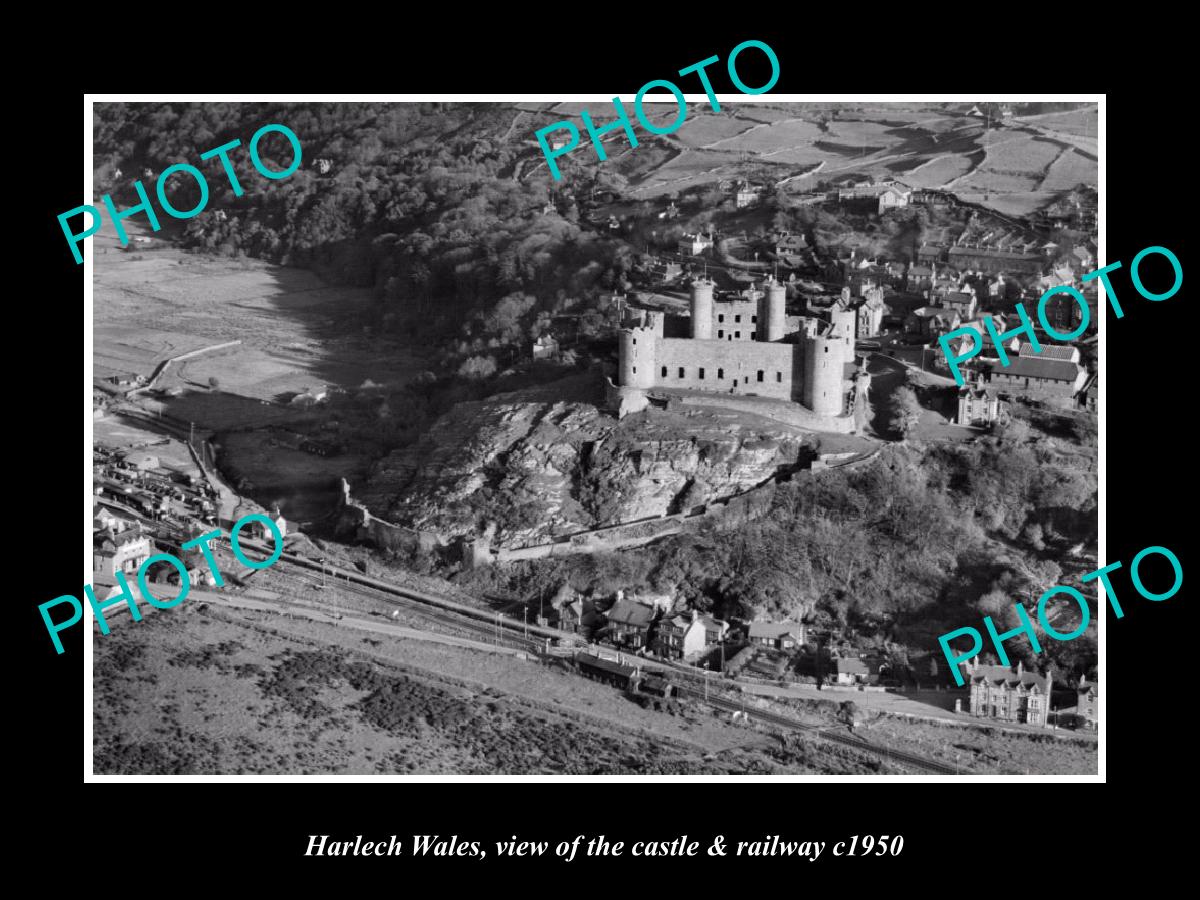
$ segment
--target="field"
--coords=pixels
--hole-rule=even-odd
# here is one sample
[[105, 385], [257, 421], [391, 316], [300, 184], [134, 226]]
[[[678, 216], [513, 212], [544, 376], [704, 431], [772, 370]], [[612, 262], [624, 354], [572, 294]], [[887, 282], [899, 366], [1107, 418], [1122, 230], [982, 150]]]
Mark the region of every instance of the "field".
[[950, 764], [958, 763], [964, 770], [1008, 774], [1096, 775], [1098, 770], [1098, 744], [1090, 738], [1060, 738], [1053, 734], [1037, 735], [987, 728], [965, 728], [916, 723], [881, 717], [863, 732], [863, 736], [895, 748], [917, 753]]
[[172, 610], [150, 613], [141, 624], [116, 620], [108, 637], [94, 636], [94, 766], [97, 773], [547, 774], [763, 774], [885, 771], [879, 763], [829, 745], [776, 737], [716, 714], [685, 707], [666, 712], [649, 709], [614, 690], [565, 671], [507, 656], [392, 637], [377, 638], [331, 625], [227, 609], [189, 601]]
[[1094, 106], [1089, 108], [1017, 118], [1019, 122], [1069, 134], [1094, 138], [1097, 133], [1098, 110]]
[[688, 118], [674, 136], [682, 143], [690, 147], [706, 147], [734, 137], [756, 127], [756, 123], [745, 119], [724, 114], [704, 113], [696, 112], [694, 106], [689, 109]]
[[1087, 158], [1075, 151], [1060, 155], [1046, 173], [1041, 188], [1048, 191], [1058, 191], [1069, 190], [1081, 183], [1095, 184], [1097, 170], [1095, 161]]
[[980, 169], [1014, 174], [1019, 173], [1040, 176], [1063, 151], [1061, 146], [1037, 138], [1029, 139], [1026, 134], [1014, 133], [985, 144], [986, 155]]
[[972, 161], [964, 155], [955, 154], [935, 157], [913, 169], [904, 172], [900, 177], [909, 185], [920, 188], [939, 188], [968, 173], [972, 167]]
[[269, 400], [325, 383], [355, 387], [368, 378], [380, 384], [403, 381], [419, 370], [419, 361], [412, 352], [365, 339], [356, 323], [374, 301], [367, 290], [327, 287], [313, 272], [250, 261], [181, 252], [136, 219], [127, 223], [131, 236], [149, 236], [154, 243], [136, 251], [122, 251], [110, 228], [95, 235], [94, 324], [94, 361], [96, 378], [116, 374], [149, 374], [161, 360], [201, 348], [240, 339], [241, 346], [190, 359], [171, 369], [162, 386], [207, 390], [209, 378], [217, 378], [222, 390], [258, 400]]
[[[828, 179], [846, 175], [896, 178], [914, 187], [944, 188], [968, 193], [971, 200], [1007, 213], [1025, 215], [1053, 201], [1055, 192], [1097, 182], [1095, 108], [1011, 119], [1001, 126], [960, 110], [935, 109], [920, 103], [802, 104], [729, 102], [723, 100], [719, 114], [704, 102], [689, 103], [685, 122], [674, 134], [653, 138], [637, 125], [640, 146], [632, 151], [623, 132], [610, 132], [604, 142], [614, 166], [631, 179], [633, 196], [643, 199], [745, 175], [747, 165], [770, 165], [760, 177], [779, 183], [819, 167], [820, 177]], [[527, 120], [559, 116], [579, 122], [579, 110], [587, 108], [600, 125], [612, 121], [604, 102], [543, 104]], [[674, 119], [675, 104], [647, 104], [646, 109], [658, 125]], [[633, 97], [623, 97], [628, 109]]]

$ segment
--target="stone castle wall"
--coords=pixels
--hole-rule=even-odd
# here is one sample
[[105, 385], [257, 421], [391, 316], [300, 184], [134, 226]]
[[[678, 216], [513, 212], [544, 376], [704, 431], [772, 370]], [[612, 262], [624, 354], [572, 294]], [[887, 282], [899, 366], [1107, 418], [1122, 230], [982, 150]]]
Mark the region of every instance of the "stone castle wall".
[[676, 339], [665, 339], [656, 342], [654, 367], [652, 371], [655, 386], [713, 391], [738, 394], [754, 394], [785, 400], [800, 401], [804, 369], [804, 344], [793, 344], [737, 341]]

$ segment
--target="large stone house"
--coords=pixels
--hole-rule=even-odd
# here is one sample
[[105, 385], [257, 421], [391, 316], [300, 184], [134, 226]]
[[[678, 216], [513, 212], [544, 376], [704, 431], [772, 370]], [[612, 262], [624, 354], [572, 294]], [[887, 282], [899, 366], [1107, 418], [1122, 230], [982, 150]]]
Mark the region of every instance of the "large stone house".
[[1080, 355], [1077, 346], [1040, 344], [1040, 350], [1034, 351], [1030, 343], [1020, 343], [1019, 354], [1015, 359], [1010, 356], [1008, 366], [992, 365], [990, 383], [993, 388], [1026, 398], [1055, 401], [1062, 404], [1070, 404], [1087, 382], [1088, 372], [1080, 363]]
[[607, 616], [609, 638], [613, 643], [636, 649], [647, 646], [649, 642], [649, 634], [658, 612], [657, 607], [637, 602], [630, 599], [620, 598], [610, 609]]
[[578, 634], [585, 637], [589, 636], [596, 623], [598, 617], [593, 601], [589, 598], [574, 597], [558, 607], [558, 626], [560, 630]]
[[980, 384], [975, 386], [966, 383], [959, 389], [956, 424], [965, 426], [986, 427], [992, 425], [999, 419], [1001, 405], [996, 393]]
[[752, 622], [748, 629], [748, 638], [751, 643], [786, 651], [794, 649], [806, 643], [806, 633], [804, 624], [788, 621], [782, 622]]
[[655, 650], [659, 655], [672, 659], [686, 659], [704, 650], [706, 646], [706, 637], [705, 626], [694, 609], [690, 616], [679, 615], [664, 620], [659, 624], [655, 641]]
[[861, 659], [853, 657], [841, 657], [831, 660], [831, 679], [835, 684], [846, 685], [866, 684], [871, 681], [870, 672], [865, 662]]
[[110, 577], [114, 576], [117, 571], [128, 573], [136, 573], [140, 567], [153, 553], [152, 543], [149, 535], [136, 529], [132, 529], [115, 534], [108, 530], [95, 533], [93, 541], [93, 570]]
[[1099, 714], [1098, 707], [1098, 699], [1099, 687], [1098, 682], [1088, 680], [1085, 675], [1080, 678], [1077, 688], [1077, 697], [1076, 716], [1087, 726], [1093, 728], [1097, 727]]
[[1043, 726], [1047, 724], [1051, 698], [1052, 674], [1042, 675], [1024, 669], [1023, 663], [1018, 662], [1016, 669], [1004, 666], [979, 664], [976, 657], [966, 668], [967, 679], [970, 686], [970, 712], [973, 716], [990, 718], [1006, 722]]

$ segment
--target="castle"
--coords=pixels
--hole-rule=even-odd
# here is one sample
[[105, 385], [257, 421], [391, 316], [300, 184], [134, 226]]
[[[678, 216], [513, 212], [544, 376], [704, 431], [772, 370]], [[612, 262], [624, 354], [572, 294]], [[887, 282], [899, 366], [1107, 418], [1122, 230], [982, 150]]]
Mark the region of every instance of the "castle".
[[[759, 290], [749, 289], [738, 294], [714, 297], [714, 282], [704, 277], [691, 283], [690, 320], [650, 310], [631, 310], [620, 332], [618, 374], [619, 410], [622, 414], [646, 407], [646, 391], [662, 387], [744, 396], [757, 396], [800, 403], [818, 417], [841, 417], [846, 413], [846, 363], [853, 362], [856, 313], [853, 309], [833, 308], [828, 321], [785, 314], [786, 286], [771, 278]], [[667, 332], [686, 333], [688, 337], [666, 337]]]

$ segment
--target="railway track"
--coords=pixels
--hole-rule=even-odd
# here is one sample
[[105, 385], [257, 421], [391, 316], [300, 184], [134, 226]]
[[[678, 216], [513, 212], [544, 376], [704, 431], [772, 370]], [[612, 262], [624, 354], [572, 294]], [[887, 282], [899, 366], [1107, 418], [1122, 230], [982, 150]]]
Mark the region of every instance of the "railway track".
[[689, 686], [679, 685], [676, 689], [678, 693], [687, 695], [716, 708], [731, 712], [742, 712], [749, 718], [784, 729], [810, 734], [890, 761], [894, 760], [920, 770], [936, 774], [958, 774], [957, 769], [923, 757], [875, 744], [862, 739], [804, 724], [780, 714], [748, 707], [722, 696], [704, 696], [703, 692]]
[[[544, 648], [546, 638], [562, 639], [564, 633], [536, 626], [528, 626], [500, 615], [390, 584], [347, 570], [322, 564], [285, 551], [276, 565], [282, 564], [280, 571], [293, 574], [300, 570], [310, 573], [324, 571], [335, 577], [338, 588], [368, 599], [385, 602], [414, 613], [422, 618], [478, 635], [487, 641], [496, 641], [515, 648], [537, 651]], [[689, 673], [669, 667], [670, 674], [685, 677], [691, 684], [676, 683], [677, 692], [727, 712], [742, 712], [751, 719], [789, 731], [806, 733], [889, 761], [893, 761], [933, 774], [959, 774], [955, 768], [917, 755], [874, 744], [866, 740], [804, 724], [781, 714], [747, 707], [742, 703], [716, 693], [718, 685], [707, 691], [694, 685], [705, 678], [699, 673]], [[272, 549], [248, 540], [240, 540], [242, 545], [268, 553]]]
[[[480, 610], [474, 610], [478, 617], [471, 617], [407, 595], [406, 589], [394, 588], [388, 589], [360, 583], [344, 577], [346, 571], [325, 566], [326, 571], [331, 577], [331, 582], [339, 591], [377, 602], [383, 602], [413, 614], [421, 619], [437, 623], [477, 637], [485, 641], [524, 650], [538, 650], [544, 647], [545, 637], [524, 636], [524, 623], [516, 623]], [[319, 564], [299, 565], [287, 559], [288, 553], [276, 565], [280, 574], [297, 579], [302, 579], [301, 573], [313, 574], [321, 569]], [[254, 547], [253, 542], [242, 540], [241, 544]], [[312, 586], [311, 582], [305, 579], [306, 584]]]

